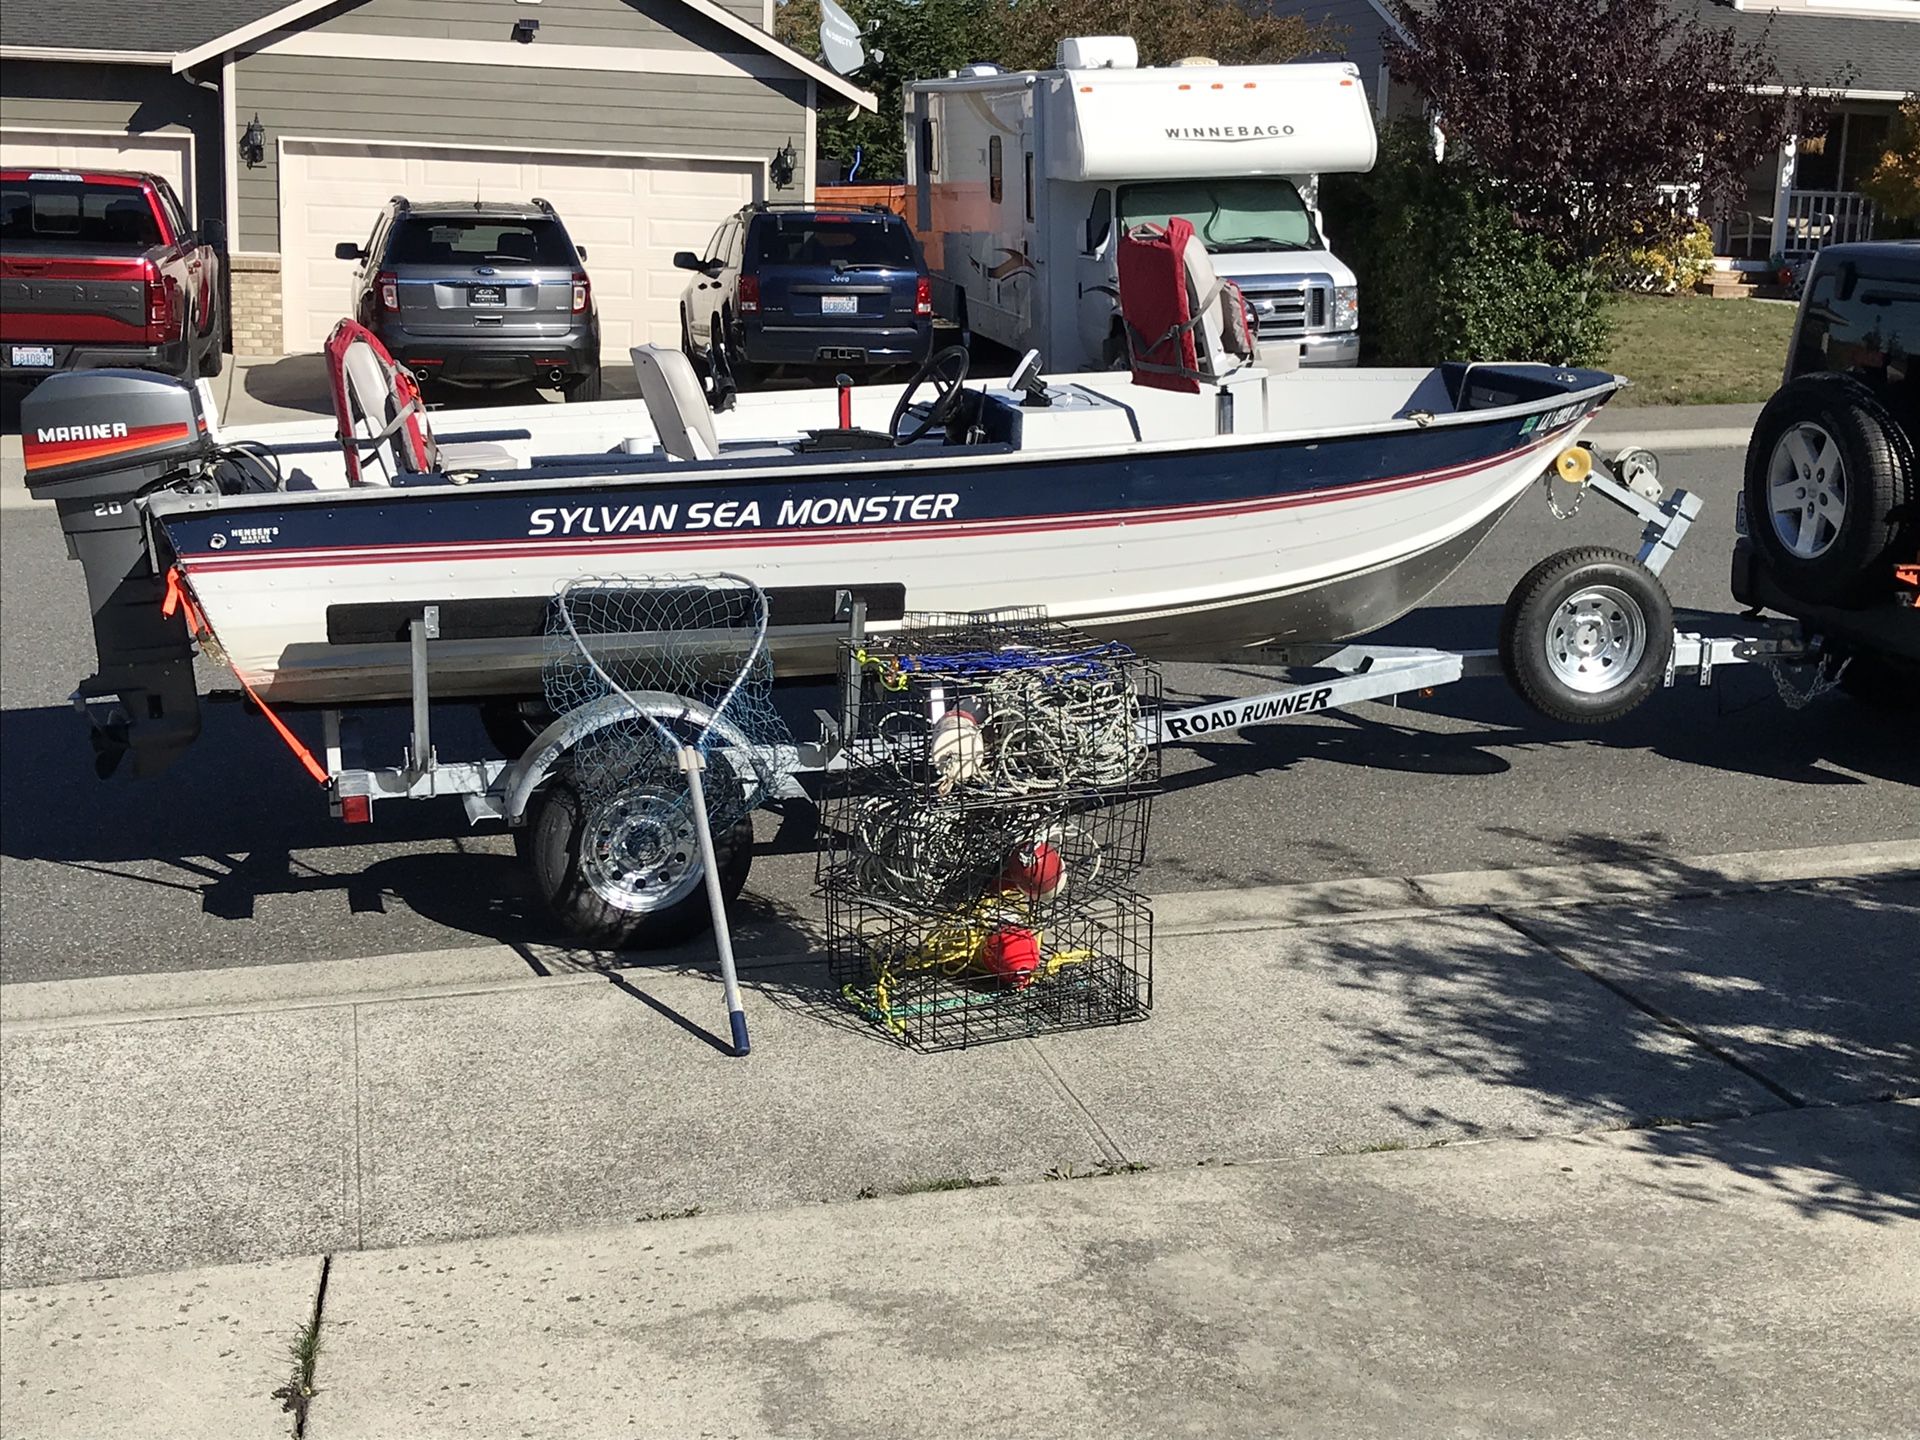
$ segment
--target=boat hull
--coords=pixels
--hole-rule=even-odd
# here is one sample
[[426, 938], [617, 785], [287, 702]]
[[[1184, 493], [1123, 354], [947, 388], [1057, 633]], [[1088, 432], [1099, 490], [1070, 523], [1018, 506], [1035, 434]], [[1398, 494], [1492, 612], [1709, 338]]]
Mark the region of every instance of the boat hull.
[[1056, 620], [1129, 642], [1147, 655], [1174, 660], [1272, 642], [1319, 643], [1365, 635], [1412, 609], [1444, 581], [1600, 406], [1604, 391], [1578, 403], [1350, 435], [1299, 436], [1053, 457], [1016, 451], [820, 466], [693, 466], [637, 480], [593, 475], [340, 497], [272, 497], [214, 508], [157, 507], [164, 562], [178, 563], [234, 669], [271, 703], [333, 706], [399, 700], [411, 693], [404, 618], [438, 604], [443, 636], [428, 647], [431, 684], [437, 699], [537, 694], [545, 601], [564, 582], [584, 574], [665, 577], [730, 571], [806, 604], [773, 608], [775, 666], [789, 678], [832, 673], [839, 636], [828, 596], [848, 587], [898, 597], [874, 613], [884, 631], [901, 610], [943, 612], [1041, 605]]

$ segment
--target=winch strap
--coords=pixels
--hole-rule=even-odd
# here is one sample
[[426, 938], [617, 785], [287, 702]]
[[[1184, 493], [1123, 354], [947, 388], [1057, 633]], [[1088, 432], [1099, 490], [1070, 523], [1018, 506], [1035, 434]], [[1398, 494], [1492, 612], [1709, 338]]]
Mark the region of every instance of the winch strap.
[[[190, 633], [196, 640], [214, 635], [194, 599], [177, 565], [169, 568], [166, 578], [166, 590], [162, 606], [162, 615], [170, 618], [178, 611], [182, 614]], [[301, 740], [264, 701], [245, 678], [234, 668], [234, 673], [246, 694], [315, 781], [323, 785], [330, 783], [328, 774]]]

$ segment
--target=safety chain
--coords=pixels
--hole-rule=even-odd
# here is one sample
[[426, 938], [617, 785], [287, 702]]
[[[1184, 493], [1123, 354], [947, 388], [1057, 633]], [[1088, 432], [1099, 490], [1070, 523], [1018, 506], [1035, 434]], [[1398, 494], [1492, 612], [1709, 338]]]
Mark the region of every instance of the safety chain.
[[1827, 658], [1823, 658], [1814, 668], [1814, 678], [1803, 691], [1787, 674], [1787, 667], [1776, 661], [1762, 658], [1760, 662], [1769, 674], [1782, 701], [1790, 710], [1799, 711], [1839, 687], [1845, 672], [1852, 662], [1851, 657], [1845, 657], [1829, 675]]

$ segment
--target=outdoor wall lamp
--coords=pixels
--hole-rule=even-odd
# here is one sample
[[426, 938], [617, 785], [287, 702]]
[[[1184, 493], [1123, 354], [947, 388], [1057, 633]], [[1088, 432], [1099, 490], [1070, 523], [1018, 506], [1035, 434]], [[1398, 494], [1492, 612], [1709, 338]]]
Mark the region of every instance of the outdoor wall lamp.
[[770, 164], [770, 177], [775, 187], [779, 189], [791, 188], [794, 180], [797, 161], [797, 157], [790, 140], [772, 157]]
[[512, 39], [517, 43], [530, 44], [535, 39], [540, 26], [539, 19], [521, 18], [515, 21], [511, 33]]
[[239, 153], [249, 168], [256, 167], [264, 162], [264, 151], [265, 131], [257, 112], [245, 129], [239, 140]]

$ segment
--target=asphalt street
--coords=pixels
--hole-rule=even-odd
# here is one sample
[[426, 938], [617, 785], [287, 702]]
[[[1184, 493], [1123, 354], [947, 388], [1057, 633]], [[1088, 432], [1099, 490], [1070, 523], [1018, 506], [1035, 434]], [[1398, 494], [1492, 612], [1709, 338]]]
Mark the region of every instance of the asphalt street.
[[[1465, 682], [1396, 707], [1383, 704], [1207, 740], [1169, 753], [1145, 885], [1150, 893], [1352, 877], [1603, 861], [1920, 837], [1920, 761], [1906, 720], [1832, 695], [1799, 712], [1782, 705], [1767, 674], [1747, 667], [1704, 689], [1684, 683], [1605, 731], [1578, 731], [1537, 718], [1497, 679]], [[0, 510], [0, 980], [19, 981], [376, 956], [501, 941], [529, 945], [550, 941], [503, 832], [468, 828], [457, 801], [382, 806], [372, 827], [348, 829], [328, 817], [322, 796], [263, 722], [230, 705], [208, 707], [202, 741], [162, 778], [94, 780], [84, 727], [65, 699], [93, 659], [80, 570], [67, 561], [54, 515], [18, 505]], [[1635, 546], [1636, 523], [1596, 500], [1561, 522], [1531, 493], [1431, 603], [1376, 638], [1392, 643], [1490, 647], [1505, 593], [1538, 558], [1567, 545]], [[1663, 453], [1664, 479], [1702, 493], [1709, 508], [1666, 575], [1683, 628], [1726, 634], [1744, 629], [1725, 586], [1741, 454], [1722, 448]], [[759, 816], [761, 847], [745, 903], [760, 922], [814, 913], [810, 813]], [[1170, 695], [1215, 699], [1271, 688], [1271, 676], [1255, 667], [1167, 666]], [[434, 721], [442, 757], [488, 752], [471, 713], [450, 709]], [[800, 718], [826, 697], [796, 690], [785, 697]], [[17, 492], [20, 464], [10, 448], [2, 480]]]

